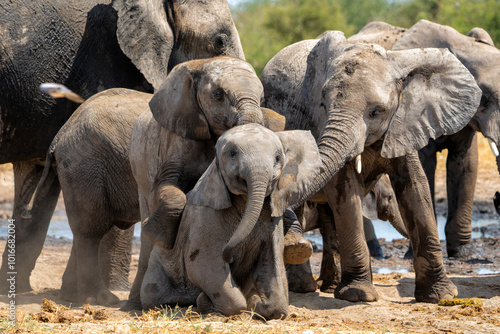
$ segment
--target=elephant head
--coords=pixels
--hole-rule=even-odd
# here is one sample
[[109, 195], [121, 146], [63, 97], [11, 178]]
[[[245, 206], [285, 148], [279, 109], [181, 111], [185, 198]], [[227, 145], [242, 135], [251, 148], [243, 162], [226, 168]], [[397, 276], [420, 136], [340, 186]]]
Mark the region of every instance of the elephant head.
[[117, 31], [118, 41], [122, 50], [142, 73], [155, 89], [159, 88], [166, 78], [167, 74], [175, 65], [190, 60], [225, 55], [245, 59], [238, 33], [235, 26], [226, 0], [197, 1], [191, 0], [133, 0], [129, 1], [119, 0], [113, 0], [113, 7], [118, 12]]
[[309, 131], [297, 130], [293, 131], [273, 132], [262, 126], [255, 124], [249, 124], [229, 129], [216, 143], [216, 158], [199, 181], [204, 187], [196, 186], [188, 198], [191, 204], [207, 206], [220, 210], [232, 207], [231, 194], [247, 196], [245, 208], [240, 222], [224, 249], [223, 258], [228, 264], [233, 261], [234, 249], [239, 244], [250, 234], [258, 220], [266, 197], [270, 196], [271, 217], [278, 217], [282, 216], [295, 192], [303, 192], [309, 185], [320, 170], [321, 162], [314, 138]]
[[183, 63], [175, 67], [150, 102], [150, 108], [156, 121], [163, 127], [186, 138], [197, 140], [209, 140], [213, 135], [217, 137], [233, 126], [249, 123], [256, 123], [263, 124], [263, 112], [260, 107], [260, 103], [263, 93], [263, 87], [251, 65], [240, 59], [228, 57], [216, 57], [211, 59], [196, 60]]
[[[447, 49], [416, 49], [400, 51], [388, 51], [376, 44], [354, 43], [347, 41], [342, 32], [326, 32], [318, 39], [299, 42], [282, 50], [267, 65], [262, 75], [265, 93], [265, 106], [285, 114], [288, 128], [311, 129], [316, 136], [325, 171], [319, 175], [314, 184], [296, 203], [301, 203], [324, 186], [343, 165], [361, 153], [365, 147], [381, 140], [381, 155], [386, 158], [395, 158], [419, 149], [426, 145], [429, 139], [457, 132], [469, 122], [479, 104], [480, 92], [471, 74]], [[288, 114], [286, 110], [293, 110], [293, 114]]]
[[489, 140], [493, 153], [498, 156], [498, 147], [500, 143], [500, 83], [498, 79], [500, 75], [500, 50], [495, 47], [491, 38], [485, 30], [475, 27], [467, 36], [460, 33], [451, 27], [442, 25], [424, 20], [421, 20], [409, 29], [398, 43], [392, 49], [399, 50], [420, 47], [440, 47], [449, 49], [464, 65], [473, 75], [482, 92], [480, 104], [470, 124], [474, 130], [479, 131]]

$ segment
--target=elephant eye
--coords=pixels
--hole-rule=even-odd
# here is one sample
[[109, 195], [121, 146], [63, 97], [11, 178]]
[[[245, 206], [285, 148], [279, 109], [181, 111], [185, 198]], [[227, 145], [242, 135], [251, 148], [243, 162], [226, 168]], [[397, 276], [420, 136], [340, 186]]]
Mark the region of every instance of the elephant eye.
[[383, 108], [377, 106], [377, 107], [374, 108], [370, 111], [369, 116], [370, 118], [374, 118], [378, 116], [378, 115], [384, 111]]
[[391, 202], [392, 198], [392, 194], [388, 196], [388, 201]]
[[230, 38], [225, 34], [221, 34], [217, 36], [216, 36], [214, 40], [213, 45], [215, 50], [218, 55], [223, 55], [227, 50], [227, 40]]
[[223, 90], [222, 89], [218, 89], [214, 91], [213, 95], [216, 101], [217, 100], [219, 102], [224, 102], [225, 99], [224, 95], [225, 95]]
[[278, 153], [275, 157], [275, 166], [281, 162], [282, 158], [280, 153]]
[[236, 149], [232, 148], [228, 151], [228, 156], [232, 158], [234, 158], [237, 154], [238, 153]]

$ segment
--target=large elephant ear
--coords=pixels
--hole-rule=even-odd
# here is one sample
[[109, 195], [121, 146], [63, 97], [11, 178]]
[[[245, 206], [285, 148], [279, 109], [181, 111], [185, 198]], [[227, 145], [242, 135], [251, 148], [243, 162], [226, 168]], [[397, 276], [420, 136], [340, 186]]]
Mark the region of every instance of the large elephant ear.
[[159, 89], [154, 95], [149, 103], [151, 111], [156, 121], [163, 127], [179, 135], [189, 139], [198, 140], [206, 140], [210, 139], [209, 123], [197, 103], [195, 81], [192, 75], [192, 70], [197, 70], [194, 68], [190, 68], [192, 62], [187, 62], [178, 65], [173, 69]]
[[466, 35], [475, 39], [475, 41], [494, 46], [494, 43], [491, 37], [487, 31], [479, 27], [475, 27]]
[[316, 142], [310, 131], [298, 130], [288, 131], [276, 132], [282, 143], [285, 153], [286, 162], [276, 188], [271, 195], [271, 202], [272, 216], [277, 217], [282, 215], [288, 207], [298, 202], [299, 198], [312, 183], [316, 175], [320, 173], [322, 169], [322, 163]]
[[403, 89], [400, 96], [400, 102], [397, 110], [391, 121], [384, 140], [381, 155], [386, 158], [395, 158], [420, 149], [428, 144], [429, 139], [434, 139], [444, 135], [449, 135], [457, 132], [467, 125], [476, 112], [480, 102], [481, 92], [473, 77], [457, 58], [446, 49], [428, 48], [430, 49], [415, 49], [387, 52], [388, 57], [397, 71], [396, 80], [401, 80]]
[[174, 41], [173, 33], [167, 18], [167, 10], [164, 5], [165, 2], [160, 0], [113, 0], [113, 8], [118, 12], [117, 29], [117, 36], [120, 47], [125, 54], [153, 86], [157, 90], [166, 78], [168, 71], [168, 64]]
[[372, 189], [363, 199], [362, 204], [362, 212], [363, 216], [369, 219], [373, 220], [378, 219], [377, 204], [377, 199]]
[[215, 159], [200, 178], [194, 188], [187, 194], [188, 203], [200, 206], [206, 206], [217, 210], [228, 209], [231, 205], [231, 200], [229, 192], [225, 184]]

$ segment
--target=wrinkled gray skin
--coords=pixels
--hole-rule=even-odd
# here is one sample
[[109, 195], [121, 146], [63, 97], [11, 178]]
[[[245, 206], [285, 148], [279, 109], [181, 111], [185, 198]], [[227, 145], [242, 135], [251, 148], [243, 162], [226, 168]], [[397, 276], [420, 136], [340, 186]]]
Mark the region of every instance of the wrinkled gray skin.
[[184, 306], [196, 304], [200, 313], [218, 312], [228, 316], [247, 310], [252, 310], [267, 319], [279, 319], [288, 316], [288, 291], [284, 263], [284, 244], [282, 216], [296, 187], [307, 187], [320, 170], [321, 162], [314, 138], [309, 131], [291, 131], [275, 133], [257, 124], [247, 124], [230, 129], [219, 138], [216, 145], [216, 157], [188, 196], [175, 247], [171, 251], [154, 246], [141, 289], [141, 300], [144, 308], [149, 309], [167, 304]]
[[[176, 236], [181, 213], [186, 203], [186, 193], [191, 190], [215, 157], [214, 147], [218, 137], [233, 126], [254, 123], [264, 124], [274, 130], [284, 130], [284, 117], [266, 110], [261, 110], [260, 105], [263, 89], [259, 80], [250, 64], [235, 58], [220, 57], [211, 59], [186, 62], [174, 68], [163, 85], [150, 102], [150, 110], [145, 111], [136, 122], [131, 136], [129, 156], [133, 174], [139, 187], [142, 220], [148, 218], [143, 224], [143, 237], [141, 241], [141, 254], [138, 271], [129, 298], [128, 308], [140, 308], [140, 289], [153, 243], [166, 249], [171, 249], [177, 241], [167, 248], [166, 244], [172, 236]], [[146, 225], [156, 213], [159, 223], [159, 233], [146, 233]], [[161, 229], [169, 223], [172, 228], [166, 235]]]
[[454, 134], [437, 138], [430, 141], [428, 145], [419, 151], [419, 156], [424, 168], [434, 201], [435, 183], [436, 153], [444, 149], [448, 149], [447, 164], [447, 186], [448, 212], [445, 230], [447, 245], [447, 256], [452, 257], [469, 257], [473, 251], [470, 247], [471, 239], [471, 223], [473, 207], [473, 201], [478, 165], [477, 140], [476, 132], [480, 131], [483, 135], [493, 141], [498, 148], [500, 137], [500, 85], [498, 81], [500, 74], [500, 50], [494, 47], [492, 39], [487, 32], [480, 28], [473, 28], [467, 36], [459, 33], [453, 28], [422, 20], [406, 31], [402, 28], [394, 27], [382, 22], [372, 22], [350, 39], [363, 40], [374, 43], [379, 43], [384, 37], [396, 31], [401, 32], [397, 38], [393, 38], [384, 46], [388, 49], [398, 50], [411, 48], [434, 47], [446, 48], [454, 54], [473, 75], [482, 91], [481, 103], [470, 123], [460, 131]]
[[[101, 246], [99, 261], [103, 277], [96, 275], [97, 260], [96, 252], [99, 242], [108, 230], [121, 231], [115, 227], [126, 228], [140, 220], [137, 186], [131, 172], [128, 157], [128, 145], [133, 126], [139, 115], [145, 110], [152, 95], [126, 89], [113, 89], [92, 97], [80, 107], [58, 133], [49, 153], [49, 159], [56, 159], [57, 168], [47, 167], [47, 177], [38, 189], [30, 219], [13, 217], [27, 226], [33, 222], [38, 224], [29, 233], [17, 233], [18, 251], [24, 256], [24, 243], [29, 243], [29, 253], [19, 265], [19, 292], [29, 289], [29, 276], [43, 243], [51, 213], [47, 207], [47, 189], [55, 181], [63, 190], [69, 221], [75, 237], [73, 251], [63, 279], [62, 296], [71, 301], [84, 301], [89, 300], [102, 304], [109, 304], [119, 300], [109, 292], [107, 281], [117, 281], [129, 290], [128, 275], [133, 227], [124, 232], [112, 233], [104, 238], [106, 247]], [[105, 10], [115, 14], [102, 18], [114, 21], [99, 22], [101, 29], [108, 23], [115, 29], [102, 43], [109, 40], [114, 41], [116, 51], [121, 57], [99, 53], [99, 44], [81, 54], [87, 62], [79, 64], [76, 58], [74, 66], [83, 71], [88, 63], [101, 62], [98, 68], [90, 66], [92, 80], [100, 78], [93, 90], [88, 81], [74, 83], [58, 77], [49, 77], [54, 81], [64, 82], [72, 89], [86, 97], [104, 88], [117, 86], [137, 88], [137, 84], [125, 81], [127, 71], [131, 71], [145, 81], [139, 70], [143, 72], [154, 88], [159, 89], [169, 70], [178, 63], [191, 59], [227, 55], [244, 59], [243, 51], [226, 1], [213, 1], [206, 3], [191, 1], [148, 2], [139, 0], [123, 2], [115, 0], [114, 9], [109, 5], [96, 6], [92, 11]], [[22, 188], [24, 194], [22, 203], [26, 203], [32, 194], [33, 188]], [[123, 58], [129, 66], [115, 62]], [[92, 61], [92, 57], [105, 56], [106, 61], [98, 58]], [[54, 206], [58, 194], [58, 190], [54, 192]], [[107, 76], [111, 76], [115, 81], [106, 81]], [[118, 73], [111, 72], [115, 67], [119, 67]], [[56, 171], [60, 180], [54, 179]], [[33, 175], [33, 186], [37, 180]], [[83, 43], [92, 37], [87, 36]], [[75, 75], [81, 72], [70, 72]]]
[[[289, 290], [296, 292], [314, 292], [319, 285], [322, 292], [333, 293], [341, 278], [340, 259], [338, 239], [333, 220], [333, 215], [323, 191], [320, 191], [301, 208], [300, 221], [303, 231], [308, 231], [319, 228], [323, 238], [323, 253], [320, 275], [317, 283], [313, 276], [309, 262], [299, 265], [287, 265], [287, 271]], [[374, 231], [373, 222], [369, 219], [377, 219], [389, 221], [392, 225], [403, 237], [408, 238], [404, 223], [401, 217], [397, 201], [387, 174], [382, 174], [374, 186], [363, 199], [363, 228], [370, 255], [374, 257], [382, 257], [383, 253]]]
[[[433, 302], [457, 295], [457, 289], [447, 277], [442, 262], [442, 255], [428, 185], [416, 151], [427, 144], [429, 139], [458, 131], [468, 123], [479, 103], [480, 91], [467, 69], [447, 50], [431, 49], [420, 49], [400, 51], [387, 51], [378, 45], [348, 42], [341, 32], [327, 32], [318, 39], [299, 42], [280, 51], [267, 65], [261, 77], [265, 91], [265, 106], [286, 116], [288, 129], [310, 129], [317, 139], [325, 170], [301, 198], [300, 204], [323, 188], [332, 209], [340, 244], [342, 279], [335, 292], [336, 298], [352, 301], [373, 301], [379, 297], [372, 283], [370, 259], [363, 233], [362, 199], [381, 173], [389, 173], [398, 200], [399, 208], [416, 254], [414, 261], [416, 280], [415, 296], [418, 301]], [[362, 173], [358, 174], [350, 161], [362, 152]]]

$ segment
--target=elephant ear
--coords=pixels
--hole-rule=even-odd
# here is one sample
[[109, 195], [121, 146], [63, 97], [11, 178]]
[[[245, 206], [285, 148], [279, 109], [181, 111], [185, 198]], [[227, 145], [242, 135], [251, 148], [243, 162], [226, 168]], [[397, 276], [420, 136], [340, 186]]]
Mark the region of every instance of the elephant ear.
[[264, 126], [274, 132], [283, 131], [285, 130], [286, 120], [286, 118], [272, 110], [267, 108], [261, 107], [262, 113], [263, 114]]
[[373, 191], [369, 191], [367, 195], [363, 198], [362, 205], [362, 213], [364, 217], [368, 218], [373, 220], [378, 219], [377, 204], [377, 200], [375, 195]]
[[168, 64], [174, 41], [173, 33], [167, 18], [167, 11], [164, 5], [165, 2], [160, 0], [113, 0], [113, 8], [118, 12], [117, 29], [117, 37], [119, 45], [124, 53], [140, 71], [154, 88], [158, 89], [166, 78], [168, 71]]
[[479, 27], [475, 27], [466, 35], [475, 39], [475, 41], [493, 46], [494, 46], [494, 43], [491, 37], [486, 30], [483, 29]]
[[398, 108], [391, 120], [384, 140], [381, 155], [386, 158], [393, 158], [405, 155], [412, 151], [420, 149], [428, 144], [429, 139], [434, 139], [444, 135], [449, 135], [457, 132], [467, 125], [476, 112], [480, 102], [481, 92], [473, 77], [457, 58], [446, 49], [428, 48], [430, 49], [415, 49], [387, 52], [388, 57], [398, 72], [396, 79], [402, 83], [402, 90]]
[[282, 216], [286, 209], [299, 201], [300, 197], [305, 191], [312, 183], [316, 175], [320, 173], [322, 169], [322, 163], [316, 142], [310, 131], [298, 130], [288, 131], [276, 132], [282, 143], [284, 149], [286, 162], [275, 190], [271, 193], [271, 202], [272, 216], [277, 217]]
[[183, 137], [194, 140], [207, 140], [211, 138], [208, 122], [197, 103], [195, 81], [192, 74], [193, 69], [189, 68], [190, 62], [176, 65], [160, 88], [154, 95], [149, 103], [151, 111], [156, 121], [163, 127]]
[[231, 200], [229, 192], [225, 184], [215, 159], [198, 181], [194, 188], [188, 193], [188, 203], [193, 204], [191, 205], [206, 206], [217, 210], [228, 209], [231, 205]]

